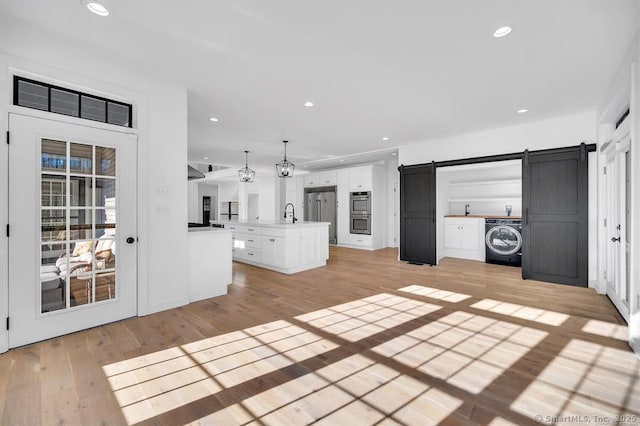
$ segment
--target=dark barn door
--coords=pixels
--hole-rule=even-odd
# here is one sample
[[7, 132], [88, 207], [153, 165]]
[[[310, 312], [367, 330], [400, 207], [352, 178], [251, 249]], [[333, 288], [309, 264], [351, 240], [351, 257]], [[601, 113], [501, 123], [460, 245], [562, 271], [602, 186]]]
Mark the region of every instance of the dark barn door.
[[400, 260], [408, 261], [414, 263], [436, 265], [436, 223], [435, 219], [436, 197], [436, 182], [435, 163], [427, 165], [400, 167]]
[[523, 278], [584, 287], [588, 286], [588, 156], [584, 144], [578, 147], [546, 151], [530, 152], [525, 151], [523, 161], [523, 238], [522, 267]]

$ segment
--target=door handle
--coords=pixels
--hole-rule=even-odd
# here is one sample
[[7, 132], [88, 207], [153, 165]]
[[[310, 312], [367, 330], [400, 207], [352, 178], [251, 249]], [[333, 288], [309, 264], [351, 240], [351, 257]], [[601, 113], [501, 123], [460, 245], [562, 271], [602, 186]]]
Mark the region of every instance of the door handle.
[[621, 237], [612, 237], [611, 240], [613, 242], [619, 242], [621, 241]]
[[433, 214], [432, 218], [432, 222], [435, 223], [436, 221], [436, 210], [437, 209], [433, 208], [432, 213]]
[[135, 238], [133, 237], [129, 237], [126, 239], [126, 243], [129, 244], [133, 244], [135, 242]]

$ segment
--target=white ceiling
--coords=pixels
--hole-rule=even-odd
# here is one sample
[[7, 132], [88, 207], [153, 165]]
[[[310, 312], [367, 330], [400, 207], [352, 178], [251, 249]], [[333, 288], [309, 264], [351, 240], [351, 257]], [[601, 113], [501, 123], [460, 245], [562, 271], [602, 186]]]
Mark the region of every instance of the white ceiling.
[[[78, 0], [3, 0], [0, 4], [0, 21], [11, 20], [46, 28], [53, 35], [82, 36], [82, 41], [113, 57], [153, 71], [186, 86], [189, 94], [189, 160], [200, 162], [205, 155], [214, 163], [238, 168], [244, 165], [244, 149], [250, 150], [249, 163], [252, 168], [273, 170], [273, 164], [281, 159], [283, 138], [289, 140], [289, 156], [300, 168], [315, 169], [358, 161], [360, 152], [364, 161], [389, 157], [397, 146], [442, 136], [527, 122], [597, 107], [638, 25], [638, 0], [302, 0], [109, 0], [110, 16], [104, 19], [90, 14]], [[495, 40], [492, 31], [505, 23], [515, 28], [510, 36]], [[315, 103], [311, 109], [302, 106], [307, 99]], [[519, 108], [529, 108], [528, 114], [515, 114]], [[212, 115], [221, 119], [216, 124], [208, 120]]]

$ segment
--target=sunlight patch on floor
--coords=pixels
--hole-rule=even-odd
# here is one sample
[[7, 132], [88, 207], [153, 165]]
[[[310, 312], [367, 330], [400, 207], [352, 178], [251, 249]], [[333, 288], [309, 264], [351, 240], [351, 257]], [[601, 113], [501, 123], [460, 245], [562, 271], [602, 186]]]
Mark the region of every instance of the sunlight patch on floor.
[[441, 306], [426, 303], [403, 297], [384, 293], [377, 295], [301, 315], [295, 318], [317, 328], [352, 342], [358, 341], [441, 309]]
[[[640, 362], [632, 353], [573, 338], [523, 392], [518, 397], [511, 406], [513, 410], [529, 417], [541, 416], [544, 423], [553, 423], [550, 419], [554, 417], [585, 416], [591, 419], [608, 417], [610, 421], [600, 423], [616, 423], [616, 416], [628, 415], [636, 420], [627, 424], [640, 424]], [[638, 372], [634, 375], [629, 374], [629, 370]]]
[[[460, 310], [442, 310], [437, 316], [409, 324], [405, 323], [443, 309], [443, 306], [385, 293], [296, 316], [296, 321], [278, 320], [106, 365], [103, 369], [127, 422], [163, 421], [162, 414], [190, 416], [185, 411], [169, 412], [209, 397], [188, 409], [206, 410], [194, 424], [265, 424], [269, 425], [321, 423], [326, 424], [404, 424], [427, 425], [449, 420], [464, 402], [446, 392], [436, 383], [446, 383], [469, 395], [482, 393], [491, 385], [504, 386], [504, 373], [551, 334], [535, 323], [559, 326], [570, 316], [486, 298], [471, 307], [502, 315], [503, 320]], [[535, 420], [535, 416], [627, 414], [640, 416], [640, 362], [629, 352], [574, 339], [567, 344], [555, 358], [540, 360], [542, 372], [536, 377], [524, 377], [538, 362], [529, 355], [514, 374], [522, 376], [524, 390], [510, 406], [512, 415], [526, 416]], [[401, 291], [454, 303], [465, 295], [419, 286], [407, 286]], [[600, 321], [589, 321], [582, 331], [612, 337], [617, 336], [620, 330]], [[413, 377], [399, 372], [397, 362], [415, 370]], [[514, 424], [500, 417], [494, 417], [490, 424], [495, 426]], [[342, 341], [331, 336], [322, 338], [320, 330], [356, 344], [339, 345]], [[530, 327], [510, 322], [511, 318], [528, 319]], [[546, 348], [559, 344], [549, 337], [542, 345]], [[358, 352], [362, 350], [376, 352], [375, 360]], [[374, 342], [363, 340], [379, 333]], [[251, 381], [247, 386], [233, 388]], [[312, 359], [312, 363], [300, 363]]]
[[112, 364], [103, 367], [116, 398], [129, 424], [133, 424], [150, 418], [248, 381], [334, 349], [338, 345], [285, 321], [277, 321], [211, 338]]
[[373, 348], [376, 353], [388, 357], [431, 376], [444, 380], [466, 391], [478, 394], [549, 334], [539, 330], [460, 311], [458, 311], [425, 325]]
[[462, 401], [393, 369], [376, 363], [363, 355], [354, 355], [349, 357], [246, 399], [239, 403], [200, 419], [197, 424], [243, 424], [255, 419], [261, 424], [270, 425], [319, 423], [326, 425], [349, 424], [373, 425], [386, 419], [386, 424], [426, 425], [437, 424], [448, 417], [461, 405]]
[[424, 286], [416, 285], [409, 286], [398, 289], [400, 291], [445, 301], [452, 303], [457, 303], [461, 301], [465, 300], [471, 297], [470, 295], [433, 288]]
[[628, 327], [626, 326], [613, 323], [596, 320], [589, 320], [582, 329], [582, 331], [587, 333], [599, 335], [604, 337], [608, 337], [613, 338], [620, 340], [625, 341], [629, 340], [629, 334]]
[[549, 325], [558, 326], [562, 325], [570, 317], [569, 315], [547, 310], [520, 305], [518, 304], [503, 302], [491, 299], [485, 299], [472, 305], [470, 307], [513, 317]]

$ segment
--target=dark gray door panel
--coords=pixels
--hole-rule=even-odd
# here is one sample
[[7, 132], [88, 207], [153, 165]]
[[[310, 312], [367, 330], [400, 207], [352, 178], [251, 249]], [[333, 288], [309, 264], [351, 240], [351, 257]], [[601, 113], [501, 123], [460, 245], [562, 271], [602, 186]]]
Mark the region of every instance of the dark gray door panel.
[[587, 287], [588, 283], [588, 161], [585, 145], [575, 147], [556, 150], [525, 152], [523, 160], [523, 237], [524, 241], [522, 254], [523, 278]]

